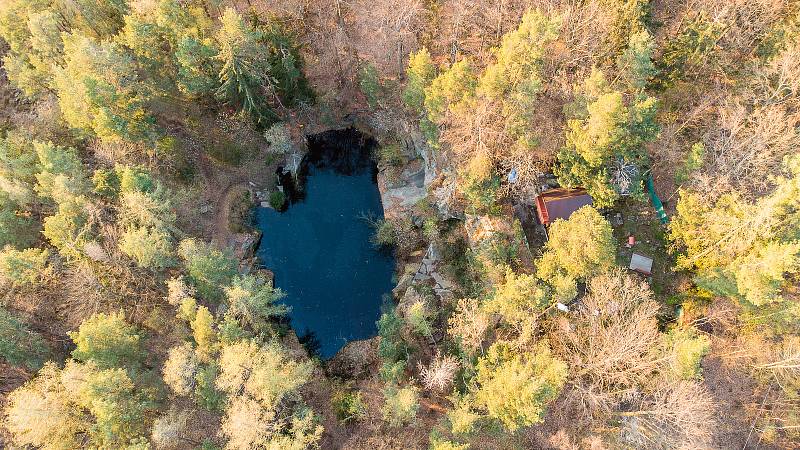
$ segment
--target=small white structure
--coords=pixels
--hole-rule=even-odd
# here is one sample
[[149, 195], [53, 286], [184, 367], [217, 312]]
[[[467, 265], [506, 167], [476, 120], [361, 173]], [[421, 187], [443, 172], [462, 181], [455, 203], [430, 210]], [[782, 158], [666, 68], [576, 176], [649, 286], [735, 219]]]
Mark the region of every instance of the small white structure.
[[649, 276], [652, 274], [653, 259], [633, 252], [631, 259], [629, 268], [635, 271], [643, 274]]

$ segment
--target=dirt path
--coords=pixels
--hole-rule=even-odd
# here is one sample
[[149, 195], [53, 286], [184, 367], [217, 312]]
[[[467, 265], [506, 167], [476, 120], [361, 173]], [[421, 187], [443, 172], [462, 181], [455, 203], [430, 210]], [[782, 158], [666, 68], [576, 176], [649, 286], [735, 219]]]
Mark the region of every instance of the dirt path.
[[[209, 192], [214, 215], [211, 233], [211, 242], [219, 248], [224, 249], [231, 246], [234, 235], [229, 228], [231, 207], [236, 198], [236, 194], [243, 188], [247, 188], [248, 184], [246, 175], [231, 173], [227, 176], [233, 175], [232, 179], [220, 180], [226, 176], [218, 177], [212, 162], [207, 155], [200, 153], [197, 158], [197, 165], [205, 185], [213, 192]], [[223, 186], [221, 190], [216, 189]]]
[[215, 213], [214, 228], [212, 238], [212, 243], [218, 247], [223, 249], [231, 245], [234, 234], [229, 228], [231, 207], [241, 189], [247, 187], [247, 182], [239, 180], [227, 185], [220, 193], [214, 203], [214, 215]]

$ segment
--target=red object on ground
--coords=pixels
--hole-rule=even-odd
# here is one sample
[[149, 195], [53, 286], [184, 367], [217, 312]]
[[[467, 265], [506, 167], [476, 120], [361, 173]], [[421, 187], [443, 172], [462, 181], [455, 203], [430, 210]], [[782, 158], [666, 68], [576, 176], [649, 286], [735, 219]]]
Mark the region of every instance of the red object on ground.
[[634, 246], [636, 241], [635, 242], [635, 237], [632, 235], [630, 235], [628, 239], [628, 247], [630, 247]]

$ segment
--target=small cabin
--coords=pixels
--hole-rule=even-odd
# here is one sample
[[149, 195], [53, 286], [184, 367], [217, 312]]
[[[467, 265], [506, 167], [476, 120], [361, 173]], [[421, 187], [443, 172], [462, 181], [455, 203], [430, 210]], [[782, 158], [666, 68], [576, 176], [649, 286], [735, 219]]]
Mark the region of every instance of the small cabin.
[[538, 219], [542, 225], [547, 226], [557, 219], [568, 219], [572, 213], [584, 206], [593, 204], [592, 199], [585, 189], [575, 189], [557, 188], [543, 192], [536, 197], [536, 203]]

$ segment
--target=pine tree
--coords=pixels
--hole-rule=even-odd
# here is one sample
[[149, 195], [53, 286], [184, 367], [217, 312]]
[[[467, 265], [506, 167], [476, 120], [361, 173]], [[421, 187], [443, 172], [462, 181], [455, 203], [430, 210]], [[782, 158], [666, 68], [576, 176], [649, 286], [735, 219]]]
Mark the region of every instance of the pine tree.
[[45, 249], [30, 248], [20, 251], [10, 246], [0, 250], [0, 281], [4, 281], [17, 286], [34, 286], [49, 275], [49, 270], [47, 266], [49, 255], [49, 251]]
[[50, 353], [47, 343], [41, 335], [35, 332], [21, 320], [3, 308], [0, 308], [0, 356], [11, 365], [23, 366], [31, 370], [37, 370], [42, 367]]
[[238, 321], [244, 327], [248, 327], [258, 334], [263, 333], [269, 330], [269, 321], [286, 315], [290, 308], [282, 304], [276, 304], [285, 294], [279, 289], [273, 288], [270, 282], [264, 278], [251, 275], [236, 276], [225, 290], [228, 308], [225, 314]]
[[218, 58], [222, 66], [219, 75], [220, 85], [216, 92], [218, 98], [239, 108], [253, 117], [257, 122], [261, 122], [269, 118], [272, 113], [263, 99], [265, 95], [274, 94], [273, 83], [270, 72], [267, 56], [269, 52], [268, 48], [260, 41], [261, 34], [245, 23], [244, 19], [232, 8], [227, 8], [221, 18], [221, 25], [216, 37], [220, 47]]

